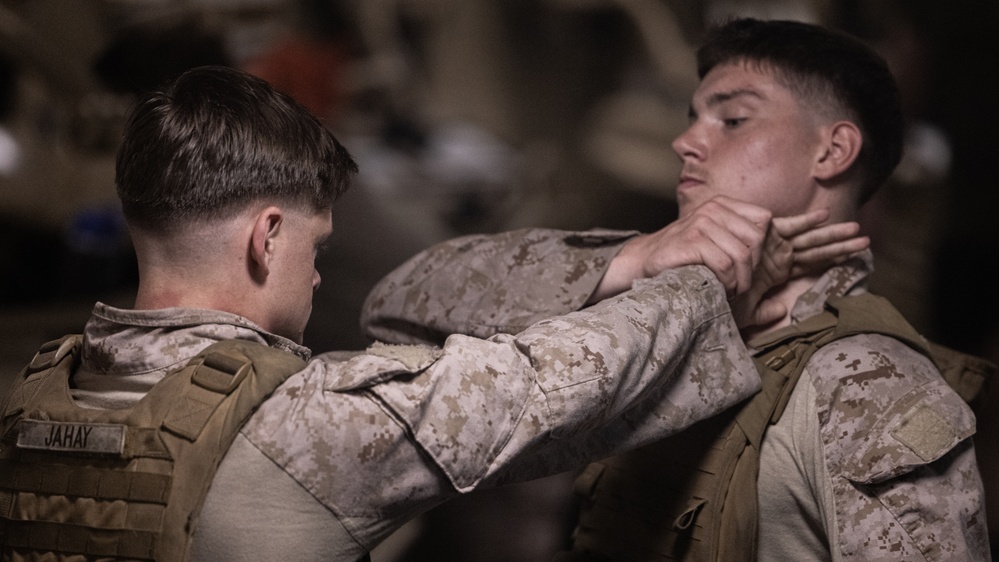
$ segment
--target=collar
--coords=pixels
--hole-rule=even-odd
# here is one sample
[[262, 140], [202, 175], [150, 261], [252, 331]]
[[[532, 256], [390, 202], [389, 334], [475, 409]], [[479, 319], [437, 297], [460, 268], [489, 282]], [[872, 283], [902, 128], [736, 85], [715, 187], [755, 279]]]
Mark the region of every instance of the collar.
[[870, 250], [864, 250], [840, 264], [830, 268], [820, 276], [816, 283], [797, 298], [791, 312], [791, 323], [795, 324], [823, 312], [826, 302], [834, 298], [854, 294], [859, 294], [867, 292], [867, 281], [874, 269], [873, 262], [873, 255]]
[[172, 308], [149, 310], [128, 310], [97, 303], [84, 330], [82, 368], [96, 374], [132, 375], [159, 372], [161, 376], [177, 365], [183, 363], [209, 345], [218, 341], [233, 339], [253, 341], [291, 352], [306, 360], [312, 355], [309, 349], [283, 337], [268, 332], [246, 318], [227, 312], [206, 309]]

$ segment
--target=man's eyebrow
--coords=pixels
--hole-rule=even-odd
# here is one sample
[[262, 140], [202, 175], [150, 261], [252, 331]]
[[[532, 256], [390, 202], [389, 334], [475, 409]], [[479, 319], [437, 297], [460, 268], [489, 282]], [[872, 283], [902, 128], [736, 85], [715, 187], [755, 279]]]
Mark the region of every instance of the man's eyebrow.
[[746, 88], [741, 88], [728, 91], [718, 92], [712, 94], [706, 99], [705, 104], [708, 107], [713, 107], [740, 97], [753, 97], [759, 99], [763, 99], [763, 96], [757, 90]]
[[[755, 90], [747, 88], [740, 88], [732, 90], [714, 93], [707, 97], [704, 103], [705, 107], [711, 108], [741, 97], [751, 97], [763, 100], [764, 96]], [[688, 108], [688, 118], [697, 118], [697, 112], [692, 103]]]

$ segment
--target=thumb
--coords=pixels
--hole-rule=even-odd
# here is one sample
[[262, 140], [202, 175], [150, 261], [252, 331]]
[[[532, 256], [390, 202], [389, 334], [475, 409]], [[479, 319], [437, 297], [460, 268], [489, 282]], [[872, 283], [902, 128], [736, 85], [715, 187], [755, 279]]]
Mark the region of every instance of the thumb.
[[757, 306], [752, 313], [751, 324], [755, 326], [764, 326], [781, 320], [787, 313], [787, 308], [781, 303], [772, 299], [763, 299]]

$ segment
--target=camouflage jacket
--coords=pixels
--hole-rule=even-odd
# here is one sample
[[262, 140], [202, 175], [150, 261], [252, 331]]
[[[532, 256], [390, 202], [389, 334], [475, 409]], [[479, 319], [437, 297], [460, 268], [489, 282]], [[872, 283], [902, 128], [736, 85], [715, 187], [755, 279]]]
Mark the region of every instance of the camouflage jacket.
[[[253, 415], [225, 456], [209, 492], [193, 541], [193, 559], [232, 560], [352, 560], [360, 557], [408, 519], [446, 499], [474, 489], [559, 472], [613, 452], [668, 435], [755, 392], [760, 380], [748, 370], [751, 360], [738, 341], [722, 287], [706, 268], [689, 267], [664, 274], [600, 305], [535, 324], [515, 335], [502, 334], [486, 339], [455, 335], [439, 346], [375, 345], [363, 352], [321, 354], [310, 359], [305, 369], [289, 378]], [[164, 376], [214, 341], [237, 338], [261, 342], [308, 358], [308, 350], [234, 315], [217, 311], [182, 309], [131, 311], [97, 304], [85, 331], [81, 365], [74, 377], [74, 397], [85, 407], [115, 408], [133, 404]]]
[[[811, 357], [782, 420], [767, 433], [761, 453], [760, 490], [760, 560], [989, 560], [982, 485], [970, 436], [976, 424], [969, 407], [949, 388], [928, 359], [898, 341], [879, 335], [858, 335], [830, 344]], [[569, 233], [538, 229], [487, 236], [471, 236], [444, 243], [422, 253], [384, 279], [369, 296], [362, 316], [370, 332], [387, 341], [435, 340], [449, 333], [489, 334], [515, 330], [539, 319], [579, 308], [593, 291], [615, 252], [632, 233], [607, 232]], [[826, 272], [811, 289], [800, 296], [792, 310], [792, 323], [821, 312], [828, 298], [863, 292], [873, 264], [867, 252]], [[920, 455], [919, 446], [895, 439], [902, 420], [924, 417], [922, 431], [937, 435], [935, 455]], [[920, 407], [926, 415], [905, 416]]]

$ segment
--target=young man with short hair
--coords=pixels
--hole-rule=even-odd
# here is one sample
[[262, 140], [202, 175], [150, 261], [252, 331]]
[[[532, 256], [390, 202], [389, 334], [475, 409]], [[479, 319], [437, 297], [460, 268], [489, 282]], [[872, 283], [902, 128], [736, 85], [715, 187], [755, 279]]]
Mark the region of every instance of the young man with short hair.
[[[762, 443], [751, 440], [746, 450], [760, 458], [738, 469], [723, 469], [707, 451], [722, 429], [756, 420], [745, 409], [699, 425], [697, 430], [591, 467], [577, 481], [583, 504], [569, 560], [925, 560], [983, 560], [989, 557], [982, 487], [971, 438], [976, 426], [972, 411], [947, 384], [930, 358], [893, 335], [862, 330], [815, 350], [794, 386], [783, 386], [786, 402], [768, 403], [767, 408], [783, 408], [783, 414], [762, 418]], [[697, 55], [701, 82], [692, 99], [689, 127], [672, 145], [684, 164], [677, 189], [680, 219], [653, 235], [622, 233], [601, 279], [574, 283], [575, 262], [586, 257], [559, 250], [558, 234], [532, 231], [448, 242], [413, 259], [375, 288], [366, 306], [365, 321], [371, 333], [389, 341], [422, 333], [472, 332], [481, 335], [510, 330], [615, 293], [646, 276], [648, 246], [655, 243], [658, 263], [674, 266], [690, 262], [691, 235], [702, 232], [703, 218], [714, 215], [720, 198], [731, 198], [767, 208], [776, 218], [827, 208], [833, 221], [853, 221], [860, 206], [891, 173], [902, 153], [902, 124], [897, 90], [885, 63], [862, 43], [850, 37], [802, 22], [735, 20], [713, 31]], [[775, 304], [774, 322], [744, 323], [743, 335], [753, 353], [779, 328], [806, 326], [827, 309], [865, 294], [873, 256], [866, 250], [844, 262], [774, 286], [767, 295]], [[688, 496], [681, 491], [708, 474], [719, 474], [706, 485], [712, 490], [756, 486], [758, 498], [727, 504], [701, 490]], [[691, 466], [677, 468], [676, 459], [691, 459]], [[448, 290], [456, 286], [474, 288], [460, 293]]]

